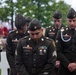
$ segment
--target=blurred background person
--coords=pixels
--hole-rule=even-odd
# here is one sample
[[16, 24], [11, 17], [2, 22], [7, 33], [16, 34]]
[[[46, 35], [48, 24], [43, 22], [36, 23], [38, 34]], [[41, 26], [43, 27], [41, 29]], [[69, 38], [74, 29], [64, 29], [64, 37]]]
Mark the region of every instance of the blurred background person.
[[26, 19], [20, 14], [18, 14], [15, 18], [15, 25], [17, 29], [10, 32], [8, 35], [6, 43], [6, 56], [11, 70], [10, 71], [10, 75], [17, 75], [17, 70], [15, 64], [16, 61], [15, 60], [16, 54], [17, 56], [17, 51], [16, 50], [17, 44], [20, 38], [21, 39], [23, 37], [25, 37], [29, 34], [25, 33], [27, 32], [26, 29], [27, 31]]
[[28, 27], [30, 22], [31, 22], [32, 18], [29, 16], [27, 16], [26, 18], [25, 16], [27, 28], [27, 32], [25, 32], [29, 35]]
[[66, 28], [60, 30], [57, 36], [56, 41], [57, 52], [58, 58], [60, 61], [59, 75], [76, 75], [76, 11], [72, 8], [68, 11], [67, 18], [67, 24], [68, 24]]
[[[50, 38], [54, 40], [55, 41], [57, 34], [60, 29], [64, 28], [64, 25], [62, 23], [62, 15], [60, 11], [58, 10], [56, 10], [53, 15], [53, 21], [54, 25], [51, 26], [47, 28], [46, 27], [45, 36]], [[60, 61], [57, 60], [56, 63], [56, 70], [55, 68], [56, 75], [58, 74], [58, 70], [60, 65]]]

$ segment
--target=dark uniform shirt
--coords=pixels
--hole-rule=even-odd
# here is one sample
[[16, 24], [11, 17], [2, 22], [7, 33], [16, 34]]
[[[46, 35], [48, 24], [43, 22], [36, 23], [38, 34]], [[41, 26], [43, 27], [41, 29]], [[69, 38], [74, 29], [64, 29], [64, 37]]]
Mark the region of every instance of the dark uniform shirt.
[[52, 72], [55, 66], [56, 56], [56, 50], [53, 43], [53, 40], [47, 39], [46, 38], [42, 36], [39, 40], [40, 41], [36, 42], [32, 39], [31, 38], [31, 37], [24, 38], [19, 41], [17, 49], [17, 54], [18, 52], [17, 58], [17, 62], [18, 60], [17, 66], [19, 70], [20, 73], [21, 71], [20, 75], [45, 75], [43, 74], [47, 75], [51, 75]]
[[10, 71], [13, 71], [14, 75], [15, 75], [16, 71], [15, 73], [16, 69], [15, 66], [16, 68], [15, 63], [15, 56], [17, 53], [16, 49], [17, 45], [18, 42], [20, 38], [24, 37], [28, 34], [20, 34], [17, 30], [15, 31], [10, 32], [7, 38], [6, 49], [6, 53], [7, 59], [11, 69], [14, 69]]
[[64, 28], [64, 26], [62, 24], [61, 26], [57, 28], [57, 26], [56, 28], [54, 24], [53, 26], [49, 26], [47, 29], [46, 27], [45, 36], [50, 38], [54, 40], [56, 39], [57, 32], [62, 28]]
[[[74, 74], [72, 74], [72, 72], [69, 71], [69, 70], [68, 71], [66, 70], [68, 65], [69, 65], [69, 63], [73, 63], [73, 62], [76, 63], [76, 30], [73, 29], [70, 29], [69, 27], [66, 27], [65, 29], [60, 30], [60, 32], [58, 34], [56, 39], [56, 46], [57, 46], [58, 59], [61, 61], [61, 66], [62, 68], [64, 67], [64, 69], [62, 70], [60, 75], [68, 75], [68, 74], [70, 75], [76, 75], [76, 72]], [[64, 71], [66, 71], [65, 73]], [[69, 74], [69, 72], [71, 73]], [[62, 66], [63, 66], [63, 67]], [[68, 73], [67, 73], [68, 72]]]

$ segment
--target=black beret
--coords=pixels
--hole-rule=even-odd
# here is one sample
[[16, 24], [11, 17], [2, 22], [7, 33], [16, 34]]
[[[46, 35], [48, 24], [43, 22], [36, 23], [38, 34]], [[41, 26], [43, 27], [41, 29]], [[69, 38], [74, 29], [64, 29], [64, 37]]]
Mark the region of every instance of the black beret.
[[34, 18], [30, 23], [28, 29], [32, 31], [34, 31], [38, 29], [41, 29], [41, 25], [39, 20], [36, 18]]
[[26, 23], [26, 19], [20, 14], [17, 14], [16, 18], [15, 16], [15, 25], [17, 29], [21, 29]]
[[56, 10], [53, 15], [53, 18], [58, 19], [60, 19], [62, 16], [61, 12], [58, 10]]
[[30, 16], [28, 16], [25, 18], [27, 20], [25, 21], [29, 23], [32, 19]]
[[72, 8], [71, 8], [68, 13], [67, 15], [67, 19], [68, 18], [72, 19], [76, 17], [76, 13], [74, 9]]

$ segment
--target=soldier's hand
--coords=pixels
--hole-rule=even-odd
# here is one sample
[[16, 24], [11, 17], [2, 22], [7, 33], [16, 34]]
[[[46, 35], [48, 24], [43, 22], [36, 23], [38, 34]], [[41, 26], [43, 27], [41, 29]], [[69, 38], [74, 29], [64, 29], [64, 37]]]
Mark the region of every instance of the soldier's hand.
[[68, 69], [72, 72], [72, 71], [76, 70], [76, 63], [71, 63], [68, 65]]
[[60, 64], [60, 61], [56, 61], [56, 65], [55, 63], [56, 68], [59, 68]]

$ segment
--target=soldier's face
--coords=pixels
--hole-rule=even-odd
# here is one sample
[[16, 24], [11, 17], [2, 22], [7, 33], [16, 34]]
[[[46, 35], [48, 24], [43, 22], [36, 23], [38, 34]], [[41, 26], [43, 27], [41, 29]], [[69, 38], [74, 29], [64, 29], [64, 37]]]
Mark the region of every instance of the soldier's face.
[[57, 19], [53, 18], [54, 25], [58, 27], [62, 24], [62, 19], [60, 18], [61, 19]]
[[76, 28], [76, 18], [71, 19], [67, 18], [67, 22], [68, 26], [72, 29]]
[[27, 27], [26, 23], [23, 28], [23, 32], [26, 32], [27, 28]]
[[43, 29], [39, 29], [34, 31], [29, 31], [29, 33], [30, 35], [33, 40], [38, 41], [38, 39], [40, 39], [43, 34]]
[[29, 23], [27, 21], [26, 25], [28, 30]]

